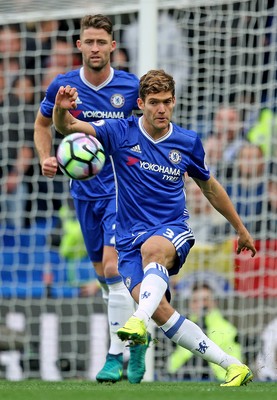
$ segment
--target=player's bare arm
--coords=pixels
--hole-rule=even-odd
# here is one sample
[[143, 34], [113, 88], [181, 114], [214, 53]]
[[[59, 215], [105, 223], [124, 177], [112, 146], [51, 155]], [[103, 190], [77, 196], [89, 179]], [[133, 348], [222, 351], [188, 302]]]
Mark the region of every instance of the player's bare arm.
[[54, 109], [53, 110], [53, 121], [56, 128], [61, 134], [66, 135], [76, 132], [80, 132], [88, 134], [93, 136], [97, 136], [94, 129], [89, 123], [76, 119], [67, 111], [77, 107], [76, 102], [78, 95], [76, 88], [73, 88], [67, 85], [66, 87], [62, 86], [59, 89], [56, 96]]
[[52, 178], [56, 175], [58, 166], [57, 159], [53, 156], [51, 156], [52, 142], [52, 134], [51, 127], [53, 123], [51, 118], [47, 118], [43, 116], [40, 109], [37, 114], [34, 126], [34, 139], [35, 147], [37, 151], [40, 161], [42, 172], [43, 175], [49, 178]]
[[210, 180], [204, 181], [194, 178], [193, 178], [200, 188], [205, 196], [216, 210], [224, 216], [231, 224], [234, 228], [238, 235], [237, 254], [244, 250], [248, 250], [251, 251], [251, 256], [254, 257], [256, 253], [256, 250], [253, 239], [241, 220], [231, 200], [225, 190], [219, 182], [211, 175]]

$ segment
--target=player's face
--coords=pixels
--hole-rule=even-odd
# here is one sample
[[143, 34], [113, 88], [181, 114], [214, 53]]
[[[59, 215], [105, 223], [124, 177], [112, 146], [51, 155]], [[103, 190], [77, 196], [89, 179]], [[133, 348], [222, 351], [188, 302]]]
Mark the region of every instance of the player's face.
[[139, 98], [138, 103], [139, 108], [143, 111], [143, 123], [144, 127], [149, 134], [153, 136], [162, 136], [167, 133], [172, 116], [175, 103], [175, 98], [170, 91], [166, 92], [162, 92], [155, 94], [150, 94], [146, 96], [145, 101]]
[[110, 64], [110, 56], [116, 47], [116, 42], [112, 40], [112, 37], [103, 29], [88, 28], [84, 31], [80, 40], [77, 40], [77, 48], [81, 51], [83, 59], [84, 66], [86, 66], [90, 69], [99, 71], [103, 69], [105, 66]]

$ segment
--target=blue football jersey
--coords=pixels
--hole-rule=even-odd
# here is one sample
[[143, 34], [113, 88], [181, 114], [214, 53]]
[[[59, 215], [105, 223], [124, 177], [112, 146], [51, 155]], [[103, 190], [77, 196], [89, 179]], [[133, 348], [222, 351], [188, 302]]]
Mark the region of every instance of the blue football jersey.
[[125, 120], [106, 120], [98, 121], [92, 124], [96, 131], [97, 137], [102, 143], [107, 152], [111, 156], [115, 172], [115, 180], [117, 187], [117, 221], [116, 225], [117, 243], [126, 238], [137, 234], [153, 227], [158, 227], [172, 223], [184, 223], [189, 217], [186, 202], [184, 183], [184, 175], [186, 171], [190, 176], [203, 180], [208, 180], [210, 176], [209, 170], [205, 164], [205, 154], [202, 143], [196, 132], [187, 130], [171, 123], [168, 133], [158, 140], [154, 140], [143, 128], [142, 119], [133, 116]]
[[[103, 83], [96, 87], [91, 84], [85, 79], [83, 68], [71, 71], [65, 74], [61, 74], [56, 77], [49, 86], [40, 107], [41, 113], [46, 117], [51, 118], [57, 92], [60, 86], [64, 86], [69, 85], [78, 89], [77, 108], [69, 111], [76, 118], [88, 122], [109, 118], [119, 119], [129, 117], [134, 109], [138, 109], [137, 103], [139, 84], [139, 79], [134, 75], [123, 71], [111, 69], [110, 77]], [[115, 195], [115, 189], [113, 171], [110, 159], [107, 155], [105, 165], [100, 174], [93, 179], [86, 181], [71, 181], [71, 192], [72, 196], [83, 200], [111, 198]]]

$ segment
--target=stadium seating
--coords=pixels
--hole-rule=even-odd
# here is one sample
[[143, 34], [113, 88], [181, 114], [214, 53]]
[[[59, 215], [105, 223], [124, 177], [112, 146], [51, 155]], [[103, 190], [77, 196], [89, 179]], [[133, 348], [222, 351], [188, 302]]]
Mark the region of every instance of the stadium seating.
[[12, 229], [8, 229], [3, 233], [0, 258], [0, 277], [1, 281], [0, 292], [0, 296], [6, 298], [16, 297], [19, 298], [41, 298], [47, 295], [54, 298], [67, 298], [79, 296], [79, 288], [80, 284], [95, 278], [95, 273], [87, 256], [77, 261], [69, 261], [60, 256], [58, 250], [50, 248], [47, 242], [49, 233], [49, 228], [40, 224], [28, 229], [24, 229], [21, 233], [16, 235]]

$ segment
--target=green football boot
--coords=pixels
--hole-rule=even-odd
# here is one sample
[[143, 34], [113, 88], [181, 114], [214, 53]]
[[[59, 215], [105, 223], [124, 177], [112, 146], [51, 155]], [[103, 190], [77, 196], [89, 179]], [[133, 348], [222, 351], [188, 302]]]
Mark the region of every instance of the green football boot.
[[105, 382], [109, 382], [114, 383], [119, 381], [122, 379], [123, 371], [123, 355], [122, 353], [115, 355], [107, 353], [106, 361], [103, 368], [100, 370], [96, 376], [96, 380], [101, 383]]
[[144, 376], [146, 370], [146, 366], [145, 361], [146, 352], [152, 339], [150, 333], [148, 333], [147, 336], [147, 341], [145, 344], [141, 344], [131, 345], [130, 348], [130, 358], [128, 363], [127, 372], [127, 377], [129, 382], [133, 384], [135, 384], [140, 383]]

